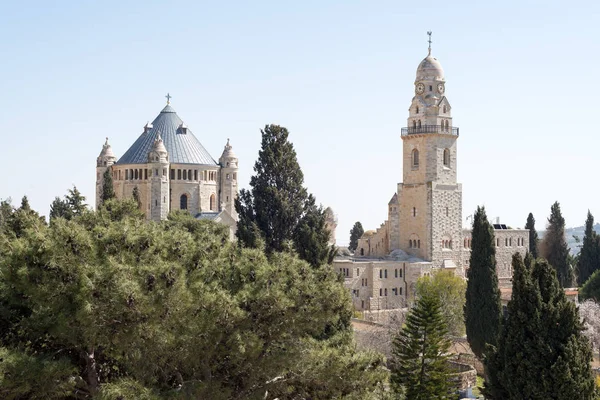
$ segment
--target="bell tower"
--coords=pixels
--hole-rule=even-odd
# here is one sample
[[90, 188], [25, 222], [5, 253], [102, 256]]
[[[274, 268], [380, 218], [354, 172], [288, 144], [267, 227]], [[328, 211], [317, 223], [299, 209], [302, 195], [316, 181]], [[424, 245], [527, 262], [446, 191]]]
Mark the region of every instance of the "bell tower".
[[446, 96], [445, 77], [444, 71], [439, 61], [431, 53], [431, 32], [428, 32], [429, 38], [428, 54], [418, 66], [414, 83], [416, 92], [410, 104], [407, 126], [400, 131], [403, 144], [403, 182], [398, 185], [398, 200], [400, 211], [400, 248], [410, 254], [432, 263], [434, 267], [449, 267], [462, 265], [460, 245], [462, 241], [462, 187], [457, 182], [457, 140], [459, 136], [459, 129], [453, 126], [450, 104]]

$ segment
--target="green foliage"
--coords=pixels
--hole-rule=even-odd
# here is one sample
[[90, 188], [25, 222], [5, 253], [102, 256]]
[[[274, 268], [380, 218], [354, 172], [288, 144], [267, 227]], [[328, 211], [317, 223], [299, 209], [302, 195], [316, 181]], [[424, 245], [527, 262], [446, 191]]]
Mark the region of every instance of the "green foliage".
[[547, 260], [556, 270], [558, 279], [562, 287], [571, 287], [573, 282], [573, 271], [569, 261], [569, 249], [565, 237], [565, 221], [561, 213], [559, 202], [555, 202], [551, 207], [551, 214], [548, 220], [548, 226], [540, 247], [540, 255]]
[[112, 168], [108, 167], [105, 171], [103, 175], [103, 180], [101, 198], [101, 203], [107, 201], [116, 197], [114, 190], [112, 174]]
[[520, 254], [516, 253], [513, 257], [513, 285], [512, 298], [508, 305], [508, 315], [502, 327], [497, 348], [492, 348], [486, 361], [488, 377], [485, 388], [486, 398], [498, 400], [528, 399], [535, 400], [558, 399], [576, 399], [588, 400], [595, 399], [595, 388], [591, 367], [592, 355], [589, 341], [582, 334], [583, 326], [574, 303], [568, 300], [556, 277], [555, 270], [544, 260], [538, 259], [530, 268], [526, 268]]
[[10, 210], [10, 204], [3, 203], [2, 208], [3, 218], [5, 218], [4, 225], [1, 230], [4, 233], [10, 236], [22, 237], [29, 228], [37, 227], [41, 224], [45, 224], [45, 218], [41, 216], [35, 211], [31, 209], [27, 197], [23, 196], [21, 203], [21, 206], [15, 210]]
[[391, 380], [394, 390], [405, 389], [407, 399], [416, 400], [448, 399], [451, 389], [451, 385], [449, 379], [450, 373], [447, 354], [451, 343], [447, 338], [447, 329], [440, 302], [438, 297], [426, 295], [419, 298], [415, 306], [408, 314], [405, 325], [394, 339], [392, 348], [393, 360]]
[[133, 189], [132, 193], [132, 197], [134, 201], [138, 204], [138, 207], [141, 208], [141, 202], [139, 189], [136, 185]]
[[358, 240], [364, 234], [364, 230], [362, 225], [358, 220], [354, 225], [350, 232], [350, 239], [348, 248], [351, 252], [355, 251], [358, 245]]
[[529, 213], [525, 227], [525, 229], [529, 229], [529, 251], [533, 256], [534, 259], [539, 258], [539, 253], [538, 247], [539, 241], [538, 234], [535, 228], [535, 220], [533, 214]]
[[600, 270], [596, 270], [588, 279], [583, 285], [579, 291], [579, 298], [581, 301], [589, 299], [592, 299], [597, 302], [600, 302]]
[[58, 197], [51, 203], [49, 218], [51, 223], [56, 218], [64, 218], [69, 220], [75, 217], [80, 216], [88, 209], [85, 203], [86, 198], [78, 190], [74, 185], [73, 189], [69, 189], [67, 194], [63, 200]]
[[8, 225], [11, 217], [14, 210], [11, 199], [0, 200], [0, 232], [4, 232], [9, 229]]
[[464, 279], [456, 275], [453, 271], [443, 270], [439, 270], [431, 276], [426, 276], [420, 277], [417, 281], [417, 296], [434, 296], [438, 298], [441, 305], [441, 311], [447, 325], [449, 333], [454, 336], [462, 336], [465, 334], [464, 311], [465, 301], [466, 283]]
[[267, 253], [289, 251], [291, 242], [300, 257], [315, 267], [331, 262], [333, 258], [333, 249], [328, 246], [329, 232], [325, 225], [326, 217], [321, 207], [317, 207], [313, 195], [309, 196], [307, 190], [303, 186], [304, 180], [292, 143], [288, 141], [289, 134], [286, 128], [276, 125], [267, 125], [262, 132], [262, 141], [258, 159], [254, 167], [255, 174], [250, 181], [251, 190], [241, 190], [235, 204], [239, 217], [237, 228], [237, 237], [240, 245], [251, 248], [264, 248]]
[[589, 209], [585, 225], [585, 234], [583, 240], [583, 244], [578, 258], [577, 269], [577, 275], [578, 285], [580, 286], [584, 284], [594, 272], [600, 268], [600, 257], [598, 241], [598, 236], [593, 229], [594, 223], [594, 218]]
[[467, 278], [466, 300], [464, 310], [467, 338], [472, 350], [477, 357], [482, 358], [487, 344], [495, 345], [500, 328], [501, 316], [501, 305], [496, 268], [495, 248], [493, 228], [488, 221], [484, 207], [478, 207], [474, 217], [472, 231], [472, 247]]
[[[0, 362], [1, 398], [52, 398], [52, 393], [68, 392], [70, 398], [130, 399], [186, 398], [227, 399], [264, 399], [265, 393], [282, 398], [368, 398], [387, 379], [381, 356], [356, 352], [349, 323], [352, 311], [349, 295], [332, 270], [327, 268], [316, 269], [289, 253], [276, 253], [268, 258], [259, 249], [242, 249], [230, 242], [227, 227], [176, 213], [160, 223], [146, 221], [132, 200], [108, 200], [97, 212], [86, 212], [82, 217], [69, 220], [57, 218], [49, 227], [37, 219], [28, 220], [20, 235], [0, 234], [0, 345], [32, 365], [24, 368]], [[28, 374], [16, 376], [12, 371], [26, 370]]]

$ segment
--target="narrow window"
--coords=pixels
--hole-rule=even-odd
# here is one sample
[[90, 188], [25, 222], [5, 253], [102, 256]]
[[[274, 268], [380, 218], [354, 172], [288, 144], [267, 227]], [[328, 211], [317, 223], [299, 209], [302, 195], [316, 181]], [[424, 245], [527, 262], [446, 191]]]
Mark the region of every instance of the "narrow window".
[[166, 178], [167, 174], [167, 169], [165, 168], [163, 168], [163, 176], [165, 176]]
[[230, 180], [230, 175], [228, 172], [226, 175], [226, 179], [229, 180]]
[[421, 128], [421, 120], [418, 120], [417, 125], [418, 128]]
[[412, 239], [409, 239], [409, 248], [412, 248], [413, 246]]
[[183, 210], [187, 210], [188, 204], [188, 199], [186, 194], [182, 194], [180, 198], [180, 209]]
[[413, 207], [413, 217], [416, 217], [417, 213], [417, 211], [416, 207]]
[[175, 171], [176, 170], [172, 169], [170, 171], [170, 178], [171, 180], [175, 180]]
[[429, 85], [429, 91], [432, 91], [432, 85]]
[[144, 179], [147, 180], [148, 178], [148, 169], [145, 169], [144, 172]]
[[183, 180], [187, 180], [187, 170], [183, 170]]
[[399, 294], [402, 295], [403, 293], [403, 289], [401, 286], [399, 289]]
[[134, 173], [135, 178], [137, 181], [138, 177], [138, 170], [136, 169]]
[[398, 269], [395, 269], [395, 278], [398, 278]]
[[413, 120], [413, 129], [416, 129], [417, 125], [416, 120]]
[[417, 115], [419, 112], [419, 108], [417, 105], [416, 110]]
[[445, 148], [443, 154], [443, 162], [444, 166], [449, 168], [450, 166], [450, 153], [449, 149]]
[[445, 120], [445, 130], [448, 131], [449, 131], [449, 121], [447, 120]]
[[177, 172], [177, 179], [180, 180], [182, 179], [182, 174], [181, 169], [178, 169]]
[[447, 111], [447, 109], [445, 105], [443, 107], [443, 113], [446, 113]]
[[194, 170], [194, 181], [197, 181], [198, 179], [198, 170]]
[[388, 269], [384, 270], [384, 278], [386, 278], [387, 280], [388, 276], [388, 272], [387, 274], [388, 270], [386, 270]]
[[445, 209], [446, 216], [448, 217], [449, 215], [449, 209], [447, 206]]
[[416, 247], [421, 248], [420, 244], [420, 240], [421, 239], [417, 240], [418, 246]]
[[155, 206], [158, 206], [158, 201], [156, 198], [155, 202]]
[[359, 270], [357, 267], [356, 274], [358, 277], [359, 275]]
[[416, 149], [415, 148], [412, 152], [412, 164], [413, 168], [418, 168], [419, 166], [419, 151]]
[[364, 256], [364, 248], [361, 248], [360, 251], [360, 255], [363, 256]]
[[192, 180], [192, 170], [188, 170], [188, 180]]
[[237, 178], [237, 173], [233, 173], [233, 180], [236, 180]]
[[382, 290], [380, 287], [379, 292], [380, 298], [382, 295]]
[[383, 277], [383, 270], [379, 270], [379, 275], [381, 280]]
[[388, 291], [386, 287], [384, 290], [384, 295], [387, 296], [388, 296]]
[[215, 211], [216, 209], [216, 201], [215, 194], [212, 194], [210, 197], [210, 209], [211, 211]]
[[399, 277], [402, 278], [402, 269], [400, 269], [399, 272]]
[[155, 171], [155, 174], [153, 175], [158, 176], [158, 169], [153, 170]]

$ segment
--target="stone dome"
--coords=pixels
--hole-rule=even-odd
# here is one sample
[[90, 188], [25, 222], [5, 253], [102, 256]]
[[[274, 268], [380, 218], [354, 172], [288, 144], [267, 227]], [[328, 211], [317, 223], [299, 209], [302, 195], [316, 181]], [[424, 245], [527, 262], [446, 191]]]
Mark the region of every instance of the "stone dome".
[[444, 72], [442, 67], [440, 63], [436, 58], [429, 54], [425, 59], [422, 60], [417, 69], [416, 76], [416, 81], [429, 80], [444, 80]]
[[236, 154], [235, 154], [231, 145], [229, 139], [227, 139], [227, 143], [224, 148], [224, 150], [221, 156], [221, 158], [237, 158]]
[[154, 142], [153, 144], [152, 151], [154, 151], [160, 153], [167, 153], [167, 150], [161, 137], [160, 133], [158, 133], [157, 137]]
[[107, 137], [104, 145], [100, 154], [100, 157], [115, 158], [111, 145], [109, 144], [108, 137]]

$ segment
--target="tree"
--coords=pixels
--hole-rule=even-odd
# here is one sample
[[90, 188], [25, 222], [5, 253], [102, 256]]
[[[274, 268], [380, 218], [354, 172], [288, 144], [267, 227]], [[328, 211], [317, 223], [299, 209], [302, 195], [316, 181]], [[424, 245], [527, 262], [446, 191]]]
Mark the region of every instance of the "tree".
[[14, 211], [14, 207], [12, 206], [12, 202], [11, 197], [0, 201], [0, 233], [5, 231], [8, 229], [8, 225], [12, 214]]
[[463, 336], [465, 332], [464, 314], [466, 283], [464, 279], [456, 275], [453, 271], [443, 270], [439, 270], [431, 276], [426, 276], [420, 277], [417, 281], [417, 289], [416, 291], [418, 296], [434, 296], [438, 298], [441, 305], [441, 310], [447, 325], [449, 333], [454, 336]]
[[0, 232], [0, 398], [188, 399], [339, 398], [368, 399], [387, 379], [383, 356], [356, 351], [348, 321], [352, 313], [349, 295], [331, 268], [314, 268], [291, 253], [275, 253], [268, 257], [261, 250], [241, 248], [229, 241], [228, 227], [173, 212], [166, 221], [148, 224], [132, 199], [105, 201], [100, 209], [69, 220], [58, 218], [48, 227], [39, 219], [31, 219], [20, 237]]
[[65, 194], [64, 200], [57, 197], [55, 198], [50, 207], [50, 213], [49, 217], [51, 222], [55, 219], [60, 217], [69, 220], [77, 216], [81, 216], [87, 209], [87, 204], [84, 203], [86, 199], [78, 190], [75, 185], [73, 188], [68, 190], [67, 196]]
[[600, 270], [598, 270], [593, 273], [583, 285], [579, 291], [579, 299], [583, 301], [584, 300], [591, 299], [597, 302], [600, 302]]
[[354, 225], [350, 232], [350, 240], [348, 248], [351, 252], [355, 251], [358, 245], [358, 239], [360, 239], [364, 233], [364, 230], [362, 225], [358, 220]]
[[72, 218], [72, 213], [68, 203], [64, 200], [57, 196], [53, 201], [50, 206], [49, 219], [51, 223], [57, 218], [61, 218], [70, 219]]
[[579, 286], [582, 286], [589, 278], [600, 266], [600, 258], [598, 242], [598, 237], [596, 233], [593, 229], [594, 223], [594, 218], [589, 209], [585, 225], [585, 234], [583, 240], [583, 244], [578, 258], [577, 269], [578, 272], [577, 277]]
[[[268, 254], [290, 250], [289, 244], [293, 243], [294, 248], [301, 257], [316, 267], [328, 262], [331, 258], [331, 253], [328, 247], [329, 234], [325, 222], [325, 215], [320, 208], [315, 205], [315, 201], [303, 186], [303, 174], [298, 163], [293, 145], [288, 139], [289, 134], [286, 128], [276, 125], [268, 125], [261, 131], [262, 137], [261, 149], [254, 167], [255, 174], [250, 179], [251, 190], [241, 190], [235, 204], [239, 216], [237, 235], [239, 243], [243, 246], [253, 248], [264, 247]], [[310, 220], [310, 224], [305, 223]]]
[[572, 277], [573, 273], [571, 265], [569, 263], [569, 249], [565, 237], [565, 221], [561, 213], [559, 202], [555, 202], [551, 207], [551, 213], [548, 219], [548, 225], [541, 244], [540, 251], [541, 256], [545, 258], [556, 270], [558, 279], [560, 283], [563, 287], [570, 287], [572, 284]]
[[478, 207], [473, 220], [472, 235], [472, 247], [467, 275], [466, 301], [464, 309], [467, 338], [471, 348], [477, 357], [482, 358], [487, 344], [495, 345], [500, 328], [501, 314], [501, 304], [496, 265], [494, 235], [492, 227], [488, 221], [484, 207]]
[[529, 229], [529, 251], [533, 256], [534, 260], [539, 257], [538, 243], [539, 241], [538, 234], [535, 228], [535, 220], [533, 214], [529, 213], [525, 227], [525, 229]]
[[134, 200], [138, 205], [138, 207], [142, 208], [141, 207], [141, 203], [140, 194], [139, 190], [137, 186], [133, 187], [132, 196]]
[[497, 346], [490, 351], [486, 363], [488, 378], [485, 386], [486, 398], [497, 400], [507, 400], [528, 399], [534, 400], [557, 399], [574, 399], [591, 400], [595, 398], [595, 384], [591, 368], [592, 355], [589, 341], [582, 334], [583, 326], [574, 303], [568, 300], [556, 277], [556, 273], [547, 261], [538, 259], [531, 270], [526, 269], [520, 254], [516, 253], [513, 257], [513, 289], [506, 320], [502, 327]]
[[103, 203], [108, 200], [116, 197], [114, 190], [112, 175], [112, 170], [109, 166], [105, 171], [103, 175], [102, 191], [101, 198], [101, 202]]
[[426, 295], [419, 298], [415, 306], [408, 314], [405, 326], [394, 339], [392, 351], [393, 361], [391, 381], [395, 390], [404, 388], [407, 399], [418, 400], [447, 399], [451, 389], [449, 378], [450, 373], [447, 354], [451, 343], [447, 338], [447, 328], [438, 297]]

